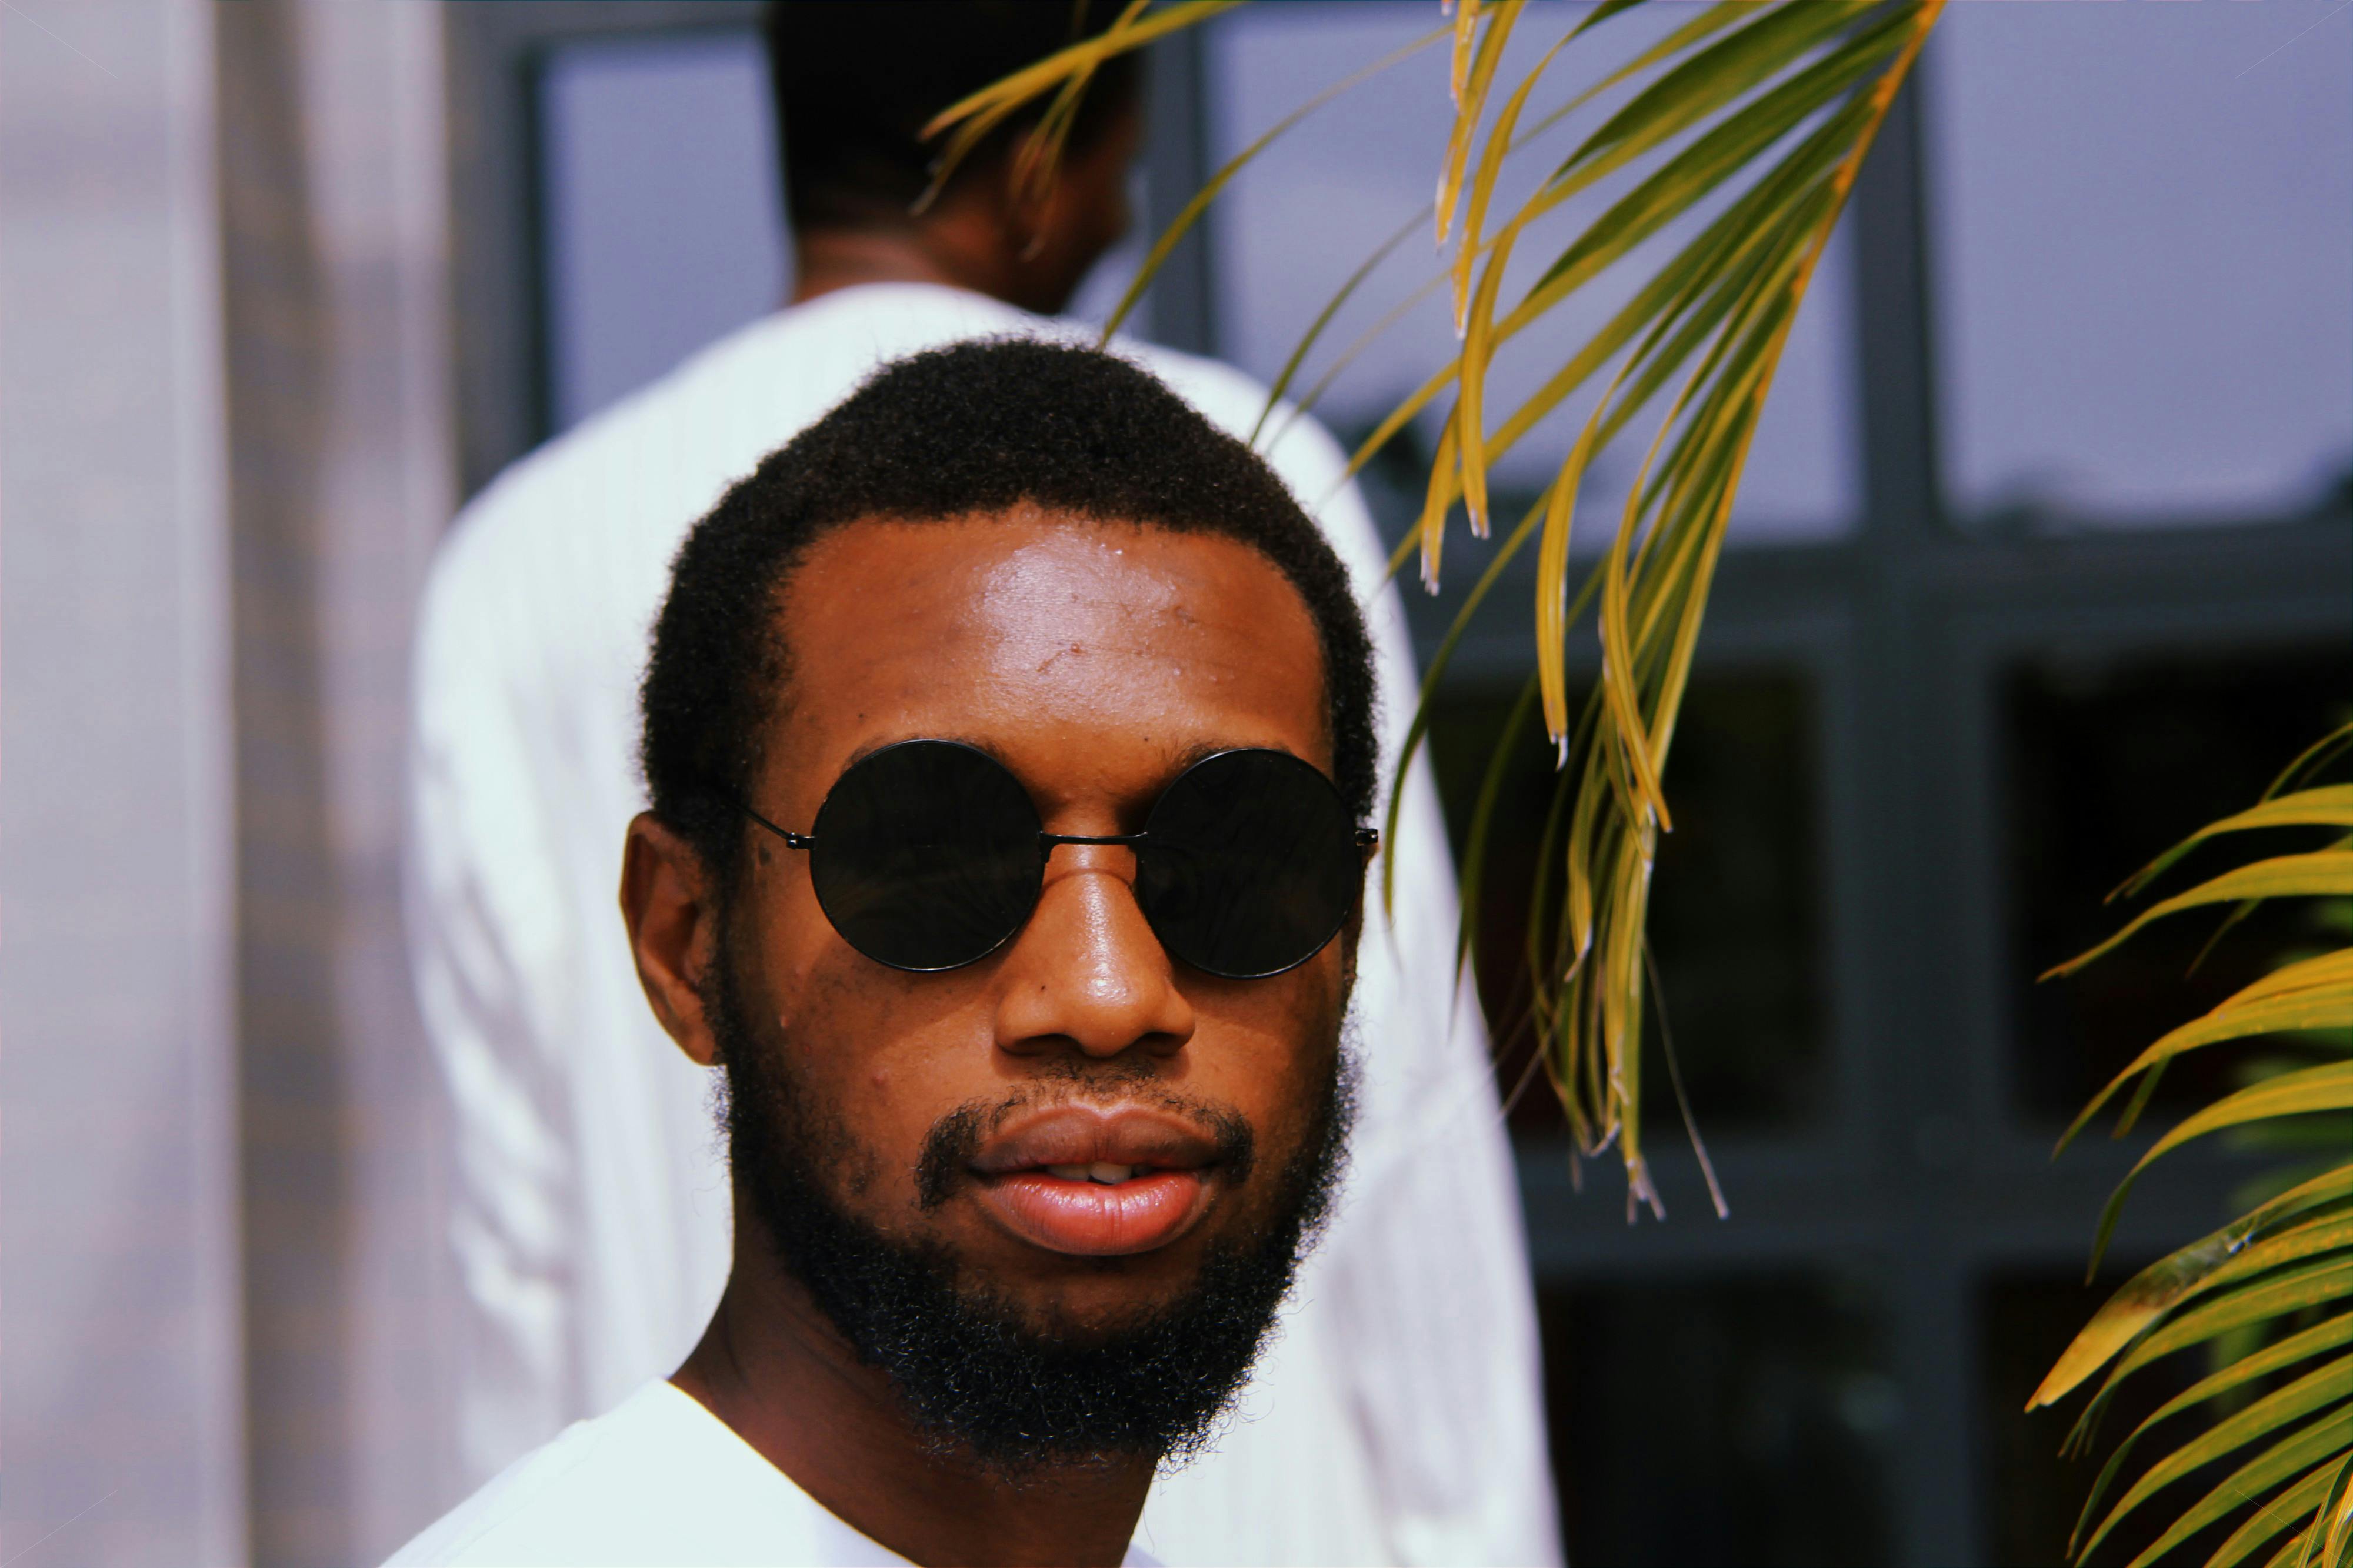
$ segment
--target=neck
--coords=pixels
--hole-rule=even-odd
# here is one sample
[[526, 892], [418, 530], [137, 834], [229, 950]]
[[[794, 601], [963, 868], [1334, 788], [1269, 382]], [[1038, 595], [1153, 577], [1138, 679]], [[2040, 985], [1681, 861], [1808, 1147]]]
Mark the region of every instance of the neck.
[[1006, 237], [1001, 221], [992, 211], [965, 201], [902, 226], [818, 228], [796, 237], [796, 278], [792, 303], [803, 302], [843, 288], [875, 282], [925, 282], [969, 289], [1048, 315], [1055, 309]]
[[883, 1373], [861, 1362], [800, 1285], [785, 1273], [762, 1231], [739, 1202], [734, 1268], [714, 1319], [692, 1354], [671, 1379], [837, 1517], [915, 1563], [1006, 1568], [1035, 1564], [1114, 1565], [1123, 1559], [1153, 1478], [1154, 1464], [1141, 1458], [1065, 1467], [1012, 1482], [955, 1452], [944, 1453], [913, 1422]]
[[796, 237], [794, 304], [849, 287], [875, 282], [923, 282], [989, 291], [971, 275], [975, 269], [938, 246], [928, 244], [920, 230], [827, 230]]

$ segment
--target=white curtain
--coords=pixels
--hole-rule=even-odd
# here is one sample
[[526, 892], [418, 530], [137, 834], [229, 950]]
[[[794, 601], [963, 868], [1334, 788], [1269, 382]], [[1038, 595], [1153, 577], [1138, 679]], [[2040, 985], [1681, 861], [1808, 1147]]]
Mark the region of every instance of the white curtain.
[[236, 1563], [246, 1554], [237, 1225], [228, 585], [212, 132], [211, 18], [196, 0], [12, 0], [0, 10], [0, 1556], [42, 1563]]
[[388, 0], [242, 0], [216, 7], [234, 622], [244, 1263], [251, 1531], [259, 1563], [373, 1563], [451, 1502], [457, 1477], [438, 1442], [449, 1369], [437, 1325], [445, 1272], [433, 1215], [441, 1167], [435, 1092], [411, 998], [399, 926], [398, 868], [408, 645], [417, 589], [455, 500], [447, 384], [446, 184], [438, 8]]
[[0, 1560], [39, 1547], [37, 1563], [372, 1563], [448, 1504], [456, 1478], [434, 1446], [447, 1387], [434, 1090], [414, 1017], [399, 933], [396, 872], [407, 639], [416, 586], [454, 500], [445, 297], [446, 184], [438, 8], [393, 0], [11, 0], [0, 9]]

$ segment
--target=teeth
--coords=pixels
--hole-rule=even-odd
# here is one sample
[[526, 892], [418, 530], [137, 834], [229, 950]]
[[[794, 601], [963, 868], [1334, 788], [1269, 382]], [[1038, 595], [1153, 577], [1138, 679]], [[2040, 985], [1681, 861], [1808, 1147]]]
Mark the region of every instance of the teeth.
[[1088, 1173], [1094, 1182], [1106, 1184], [1113, 1184], [1129, 1180], [1135, 1168], [1128, 1164], [1097, 1162], [1090, 1166]]

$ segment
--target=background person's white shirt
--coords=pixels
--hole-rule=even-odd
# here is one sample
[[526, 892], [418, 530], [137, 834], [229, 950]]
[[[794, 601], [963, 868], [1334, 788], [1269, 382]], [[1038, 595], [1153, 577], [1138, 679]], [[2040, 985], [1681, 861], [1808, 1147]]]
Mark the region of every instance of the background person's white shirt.
[[[422, 608], [416, 664], [407, 907], [419, 998], [457, 1117], [453, 1243], [466, 1306], [458, 1448], [470, 1482], [490, 1475], [574, 1419], [605, 1411], [681, 1362], [706, 1323], [729, 1269], [730, 1194], [705, 1070], [667, 1039], [642, 997], [616, 900], [625, 824], [641, 807], [636, 692], [671, 558], [690, 526], [733, 481], [837, 403], [881, 362], [976, 335], [1069, 331], [976, 294], [924, 284], [845, 289], [748, 326], [508, 470], [463, 512], [438, 557]], [[1452, 973], [1457, 892], [1433, 786], [1420, 766], [1409, 777], [1398, 836], [1394, 921], [1369, 898], [1353, 1012], [1364, 1074], [1361, 1114], [1337, 1213], [1216, 1452], [1155, 1486], [1138, 1539], [1167, 1563], [1539, 1563], [1559, 1557], [1540, 1404], [1538, 1341], [1514, 1179], [1476, 1006]], [[1403, 614], [1377, 534], [1330, 436], [1303, 418], [1267, 456], [1335, 543], [1365, 601], [1379, 661], [1384, 757], [1393, 761], [1418, 686]], [[1241, 437], [1258, 417], [1264, 389], [1226, 366], [1142, 344], [1122, 345], [1215, 423]]]
[[[902, 1568], [910, 1561], [834, 1516], [696, 1400], [665, 1380], [656, 1380], [601, 1417], [575, 1423], [552, 1441], [517, 1462], [389, 1558], [385, 1568]], [[1158, 1568], [1153, 1559], [1131, 1547], [1124, 1568]]]

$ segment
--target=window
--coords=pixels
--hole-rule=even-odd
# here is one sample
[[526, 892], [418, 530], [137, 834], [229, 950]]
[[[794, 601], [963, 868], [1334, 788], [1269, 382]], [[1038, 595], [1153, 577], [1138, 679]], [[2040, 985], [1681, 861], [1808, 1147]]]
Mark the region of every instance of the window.
[[2024, 511], [2125, 526], [2253, 517], [2316, 507], [2353, 474], [2353, 20], [2302, 5], [1956, 5], [1939, 26], [1929, 99], [1946, 447], [1957, 509], [1985, 524]]
[[536, 73], [550, 432], [561, 431], [669, 370], [702, 346], [776, 308], [790, 286], [767, 71], [757, 34], [740, 29], [571, 40], [548, 48]]
[[[1265, 382], [1277, 378], [1303, 331], [1352, 273], [1401, 226], [1415, 227], [1345, 306], [1305, 365], [1297, 390], [1306, 392], [1369, 330], [1442, 269], [1430, 243], [1435, 158], [1451, 118], [1443, 39], [1325, 106], [1250, 163], [1221, 196], [1215, 216], [1220, 352]], [[1736, 534], [1741, 541], [1830, 537], [1852, 526], [1860, 503], [1852, 379], [1851, 255], [1834, 244], [1788, 347], [1737, 502]], [[1208, 118], [1215, 163], [1233, 156], [1317, 91], [1428, 36], [1440, 19], [1423, 5], [1373, 3], [1244, 7], [1211, 30]], [[1448, 293], [1439, 288], [1367, 345], [1332, 383], [1317, 411], [1344, 437], [1364, 435], [1455, 350]], [[1627, 275], [1688, 240], [1701, 225], [1689, 222], [1652, 240], [1526, 341], [1499, 349], [1490, 399], [1500, 411], [1534, 391], [1569, 332], [1597, 329], [1634, 289]], [[1500, 489], [1522, 491], [1513, 515], [1553, 476], [1599, 386], [1546, 420], [1494, 468]], [[1577, 532], [1584, 549], [1601, 549], [1642, 454], [1643, 441], [1625, 437], [1599, 456], [1580, 500], [1591, 521]], [[1513, 279], [1532, 280], [1563, 244], [1631, 184], [1608, 183], [1533, 228], [1514, 254]], [[1618, 103], [1608, 97], [1547, 132], [1507, 164], [1501, 195], [1524, 195]], [[1577, 45], [1562, 51], [1521, 121], [1531, 127], [1591, 79]], [[1558, 33], [1541, 14], [1514, 34], [1500, 81], [1535, 63]], [[1664, 34], [1678, 19], [1666, 8], [1613, 22], [1621, 34]], [[1446, 414], [1443, 401], [1416, 426], [1426, 455]]]
[[[2184, 915], [2159, 923], [2065, 984], [2036, 984], [2043, 971], [2105, 939], [2119, 921], [2104, 898], [2130, 872], [2204, 824], [2253, 804], [2296, 752], [2353, 714], [2353, 648], [2340, 643], [2190, 656], [2176, 650], [2152, 656], [2047, 653], [2014, 665], [2002, 683], [2009, 777], [2009, 849], [2015, 1082], [2021, 1111], [2054, 1124], [2069, 1121], [2094, 1093], [2165, 1031], [2208, 1009], [2326, 934], [2311, 928], [2312, 905], [2263, 905], [2210, 955], [2200, 957], [2221, 916]], [[2220, 1051], [2189, 1056], [2168, 1070], [2154, 1100], [2160, 1111], [2206, 1103], [2227, 1088], [2238, 1058]], [[2312, 831], [2242, 837], [2228, 851], [2232, 858], [2316, 848]], [[2186, 889], [2200, 867], [2224, 862], [2194, 858], [2165, 890]]]
[[1880, 1564], [1892, 1559], [1891, 1474], [1902, 1394], [1889, 1369], [1883, 1293], [1871, 1270], [1851, 1267], [1797, 1276], [1741, 1277], [1707, 1282], [1649, 1282], [1547, 1289], [1540, 1297], [1556, 1466], [1577, 1479], [1565, 1499], [1564, 1531], [1569, 1563], [1630, 1567], [1671, 1563]]
[[[2023, 1405], [2095, 1308], [2154, 1257], [2107, 1258], [2097, 1279], [2086, 1285], [2082, 1268], [2004, 1272], [1990, 1277], [1978, 1294], [1976, 1335], [1985, 1367], [1978, 1421], [1985, 1436], [1986, 1486], [1994, 1504], [1989, 1531], [1993, 1561], [2004, 1563], [2059, 1563], [2108, 1450], [2105, 1445], [2091, 1457], [2054, 1463], [2052, 1456], [2072, 1426], [2078, 1405], [2025, 1414]], [[2130, 1432], [2168, 1399], [2182, 1392], [2206, 1369], [2196, 1355], [2164, 1363], [2125, 1389], [2100, 1426], [2108, 1444]], [[2129, 1563], [2161, 1534], [2165, 1510], [2159, 1506], [2124, 1522], [2100, 1551], [2100, 1561]], [[2217, 1529], [2183, 1550], [2182, 1561], [2203, 1562], [2228, 1531]], [[2181, 1484], [2189, 1497], [2221, 1480], [2229, 1465]]]
[[[1695, 1116], [1710, 1137], [1795, 1127], [1828, 1114], [1830, 1057], [1817, 820], [1818, 734], [1808, 673], [1801, 668], [1711, 670], [1688, 689], [1667, 779], [1678, 826], [1662, 841], [1650, 932], [1658, 957], [1666, 1032], [1651, 1027], [1652, 1055], [1668, 1037]], [[1517, 1092], [1512, 1124], [1523, 1136], [1566, 1135], [1558, 1102], [1535, 1073], [1527, 1039], [1526, 921], [1536, 860], [1558, 780], [1541, 731], [1529, 725], [1498, 793], [1491, 834], [1497, 850], [1476, 897], [1482, 999], [1504, 1050], [1502, 1079]], [[1490, 755], [1517, 700], [1516, 689], [1453, 693], [1433, 722], [1431, 748], [1459, 864]], [[1645, 1079], [1659, 1089], [1645, 1101], [1648, 1137], [1673, 1142], [1683, 1136], [1674, 1099], [1655, 1066]]]

